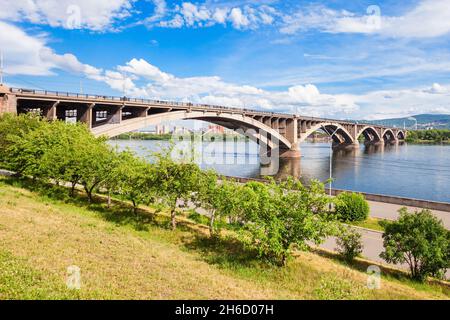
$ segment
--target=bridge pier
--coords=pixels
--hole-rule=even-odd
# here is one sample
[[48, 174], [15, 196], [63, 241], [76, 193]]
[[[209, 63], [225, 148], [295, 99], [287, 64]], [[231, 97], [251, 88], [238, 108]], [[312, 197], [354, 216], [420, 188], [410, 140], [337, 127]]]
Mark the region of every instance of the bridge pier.
[[296, 159], [301, 158], [301, 152], [299, 147], [297, 146], [296, 148], [292, 148], [288, 150], [282, 150], [280, 153], [280, 158], [287, 159]]
[[0, 85], [0, 114], [5, 113], [12, 113], [17, 114], [17, 97], [13, 94], [11, 94], [10, 89], [10, 88], [4, 85]]
[[299, 148], [298, 129], [299, 121], [296, 116], [292, 119], [284, 119], [285, 123], [285, 135], [288, 140], [291, 144], [291, 148], [288, 150], [284, 150], [280, 155], [281, 158], [290, 159], [296, 159], [301, 157], [300, 146]]
[[45, 115], [48, 120], [53, 121], [57, 120], [57, 107], [59, 103], [59, 101], [58, 101], [54, 103], [53, 103], [50, 108], [49, 107]]
[[94, 103], [89, 105], [88, 105], [86, 110], [83, 113], [80, 118], [80, 122], [81, 122], [85, 123], [88, 127], [90, 129], [92, 128], [93, 120], [93, 109], [95, 105]]

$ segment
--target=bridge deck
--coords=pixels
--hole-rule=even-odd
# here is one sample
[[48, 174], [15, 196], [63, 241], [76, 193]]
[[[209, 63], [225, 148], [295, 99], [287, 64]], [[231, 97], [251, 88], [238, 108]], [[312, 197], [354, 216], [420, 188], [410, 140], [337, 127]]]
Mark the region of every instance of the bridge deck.
[[11, 88], [11, 92], [15, 94], [19, 99], [61, 101], [76, 103], [100, 104], [145, 108], [147, 107], [172, 108], [183, 110], [204, 111], [210, 111], [225, 112], [243, 114], [251, 116], [258, 116], [273, 117], [291, 119], [298, 119], [319, 122], [335, 122], [341, 124], [356, 124], [361, 125], [374, 126], [387, 129], [392, 127], [350, 120], [340, 120], [328, 118], [316, 117], [311, 117], [286, 113], [273, 112], [244, 108], [228, 107], [216, 105], [202, 104], [183, 102], [160, 100], [147, 99], [101, 95], [85, 94], [53, 91], [15, 88]]

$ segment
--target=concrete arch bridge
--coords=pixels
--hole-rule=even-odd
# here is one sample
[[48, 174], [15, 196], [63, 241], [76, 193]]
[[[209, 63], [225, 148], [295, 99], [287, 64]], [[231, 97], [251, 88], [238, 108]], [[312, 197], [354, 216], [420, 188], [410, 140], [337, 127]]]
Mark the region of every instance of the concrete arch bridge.
[[241, 129], [253, 140], [271, 150], [277, 148], [282, 156], [295, 158], [300, 156], [299, 143], [303, 142], [316, 131], [321, 130], [331, 136], [335, 146], [356, 146], [362, 138], [367, 143], [382, 143], [389, 142], [394, 143], [405, 139], [407, 132], [401, 129], [383, 126], [322, 118], [316, 118], [297, 115], [209, 105], [118, 97], [11, 88], [0, 86], [0, 113], [5, 112], [19, 113], [32, 112], [38, 113], [52, 120], [77, 121], [86, 123], [96, 136], [104, 135], [111, 137], [168, 121], [193, 119], [200, 120], [223, 126], [230, 129]]

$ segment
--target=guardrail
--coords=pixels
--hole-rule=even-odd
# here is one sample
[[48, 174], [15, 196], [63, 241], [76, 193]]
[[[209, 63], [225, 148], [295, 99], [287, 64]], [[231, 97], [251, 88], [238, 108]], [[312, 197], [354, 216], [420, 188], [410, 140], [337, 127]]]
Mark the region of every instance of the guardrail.
[[[56, 97], [62, 97], [82, 99], [92, 99], [105, 101], [124, 102], [130, 102], [146, 104], [155, 104], [171, 106], [177, 106], [189, 108], [191, 107], [200, 108], [206, 108], [214, 110], [225, 110], [243, 112], [256, 113], [269, 116], [290, 117], [298, 117], [293, 114], [262, 111], [253, 109], [243, 108], [229, 107], [214, 105], [183, 102], [162, 100], [144, 99], [141, 98], [123, 97], [104, 95], [84, 94], [79, 93], [63, 92], [47, 90], [40, 90], [20, 88], [10, 88], [12, 93], [21, 94], [40, 95]], [[354, 124], [372, 126], [384, 128], [397, 129], [397, 128], [350, 120], [339, 120], [327, 118], [310, 117], [302, 116], [298, 116], [303, 120], [329, 122], [337, 122], [340, 124]]]

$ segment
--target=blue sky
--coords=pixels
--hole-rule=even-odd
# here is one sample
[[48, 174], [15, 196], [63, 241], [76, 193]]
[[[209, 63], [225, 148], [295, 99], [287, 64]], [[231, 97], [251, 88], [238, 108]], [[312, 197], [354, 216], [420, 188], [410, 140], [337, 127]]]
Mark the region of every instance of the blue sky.
[[237, 0], [215, 1], [114, 0], [0, 0], [0, 48], [3, 54], [5, 79], [8, 85], [77, 92], [82, 88], [83, 92], [189, 101], [329, 117], [378, 119], [424, 113], [450, 113], [450, 0], [380, 1], [278, 1], [274, 0], [250, 1]]

